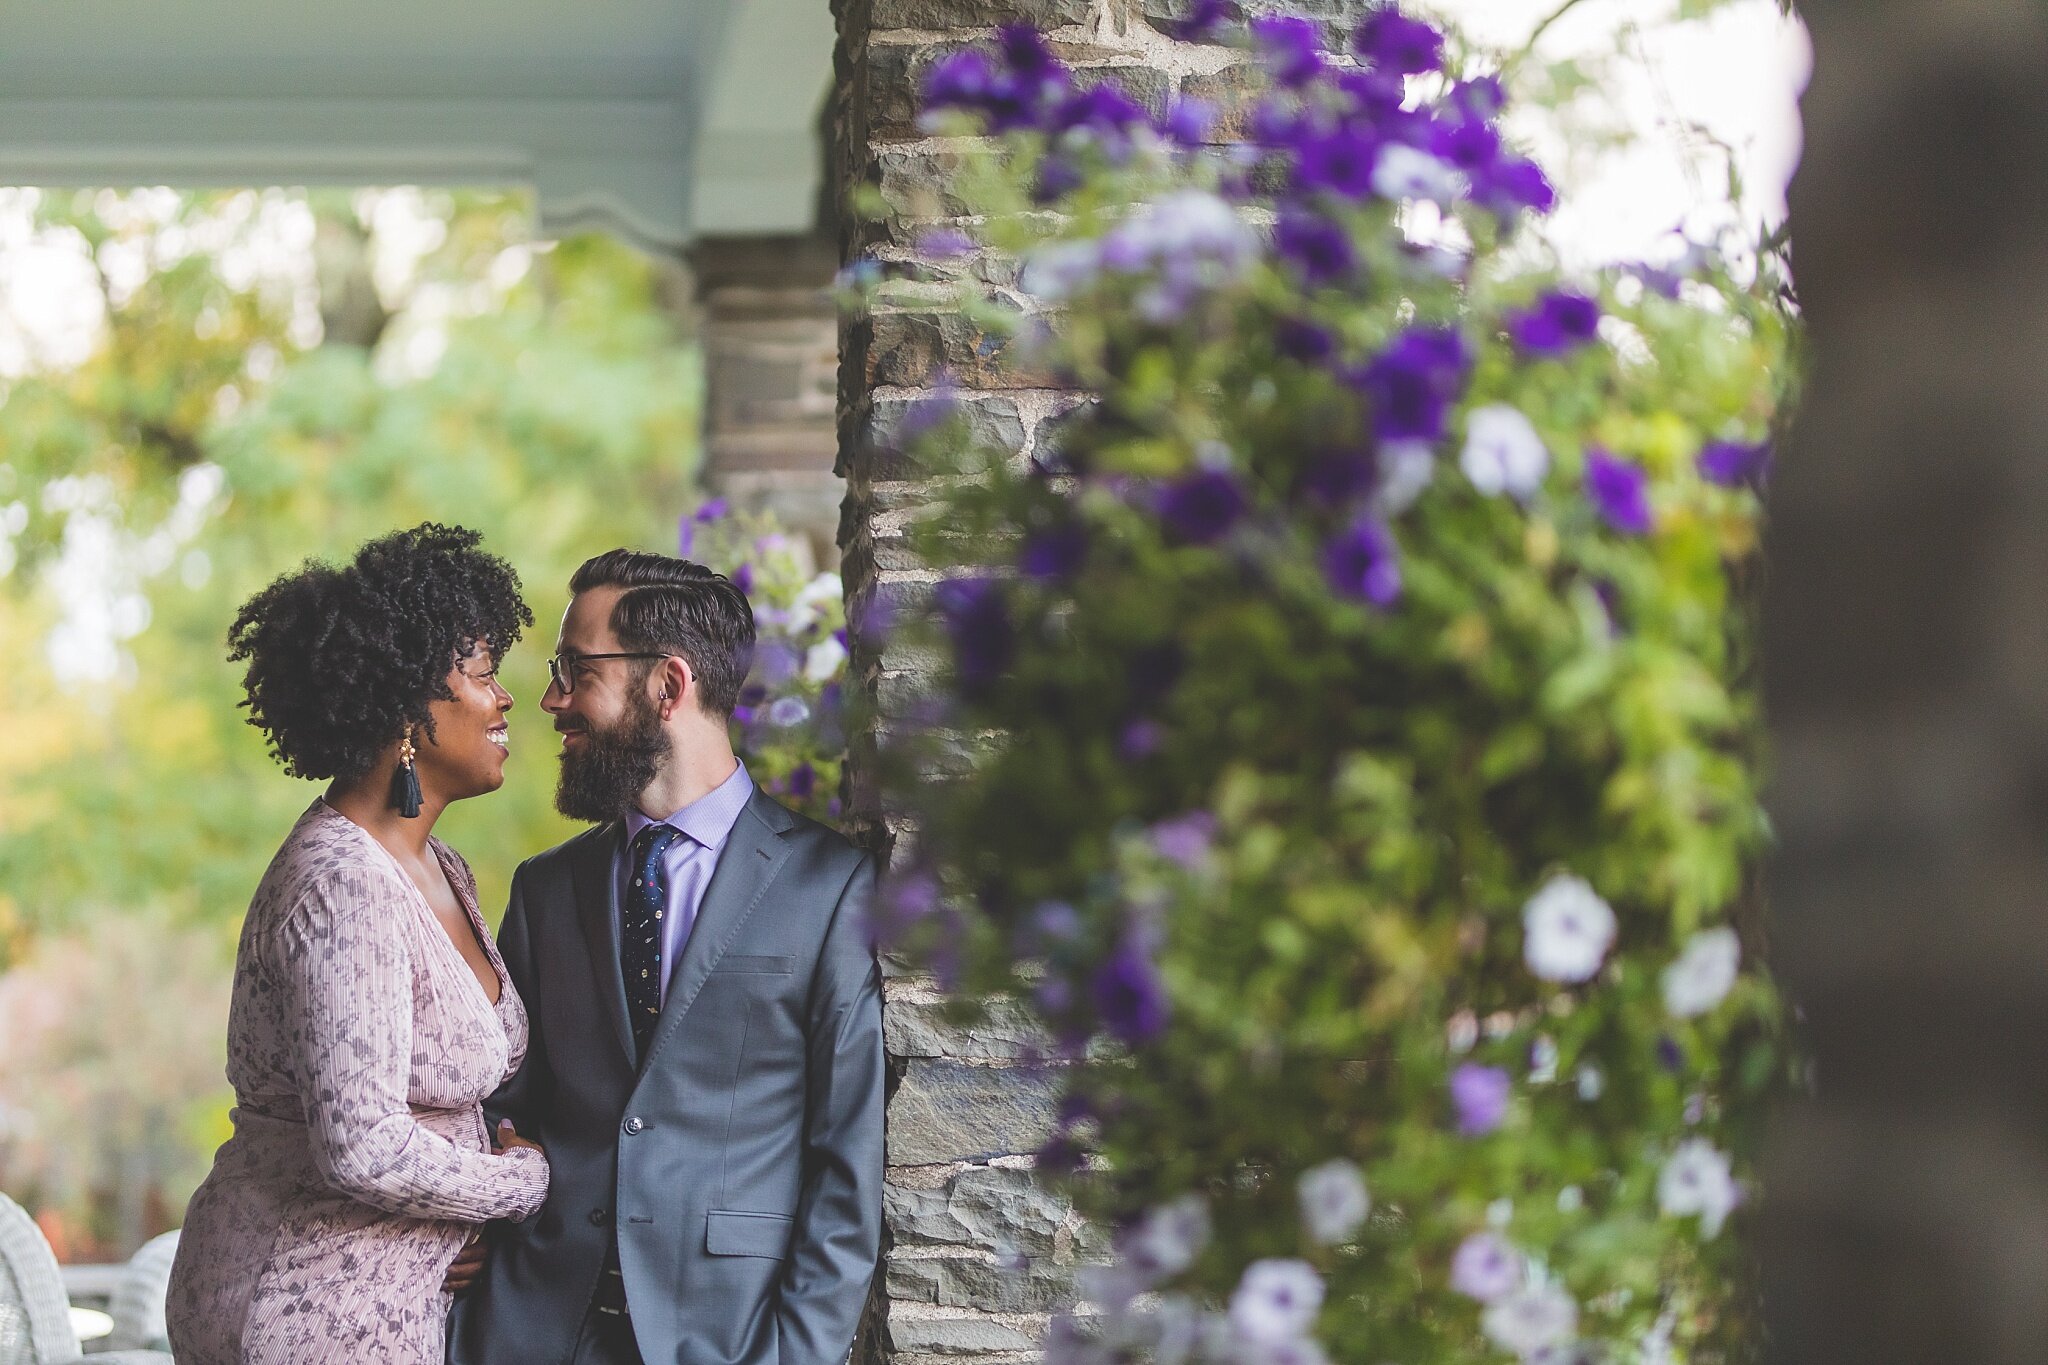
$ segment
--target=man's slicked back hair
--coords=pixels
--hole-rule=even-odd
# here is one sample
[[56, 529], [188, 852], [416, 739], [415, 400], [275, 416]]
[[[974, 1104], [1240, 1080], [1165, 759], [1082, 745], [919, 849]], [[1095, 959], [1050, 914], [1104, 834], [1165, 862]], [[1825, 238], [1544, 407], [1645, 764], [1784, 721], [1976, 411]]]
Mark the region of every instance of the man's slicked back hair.
[[726, 577], [694, 562], [655, 553], [621, 548], [588, 559], [573, 575], [570, 586], [573, 595], [608, 586], [625, 589], [611, 611], [610, 626], [625, 650], [677, 654], [687, 661], [697, 679], [701, 708], [720, 719], [730, 719], [749, 670], [755, 641], [754, 615], [745, 593]]

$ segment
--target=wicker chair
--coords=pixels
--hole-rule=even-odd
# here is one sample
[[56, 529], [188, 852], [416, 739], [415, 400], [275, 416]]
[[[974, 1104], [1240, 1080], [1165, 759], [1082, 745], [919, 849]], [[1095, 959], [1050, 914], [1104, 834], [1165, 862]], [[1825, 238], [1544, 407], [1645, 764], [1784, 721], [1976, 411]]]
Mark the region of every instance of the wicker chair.
[[91, 1365], [170, 1365], [171, 1356], [159, 1351], [123, 1350], [84, 1357], [72, 1324], [57, 1262], [40, 1230], [17, 1203], [0, 1194], [0, 1365], [69, 1365], [90, 1359]]
[[107, 1308], [115, 1323], [108, 1346], [121, 1350], [168, 1350], [165, 1308], [170, 1276], [180, 1236], [176, 1229], [155, 1237], [138, 1250], [124, 1266]]

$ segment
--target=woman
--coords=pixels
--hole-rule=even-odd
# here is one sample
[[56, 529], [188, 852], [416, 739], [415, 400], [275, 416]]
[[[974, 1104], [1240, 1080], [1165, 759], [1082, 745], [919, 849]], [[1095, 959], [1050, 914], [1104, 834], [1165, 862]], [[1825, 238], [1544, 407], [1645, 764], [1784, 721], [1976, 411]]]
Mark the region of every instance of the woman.
[[247, 660], [245, 706], [288, 773], [332, 782], [295, 825], [258, 885], [240, 937], [229, 1030], [228, 1075], [236, 1093], [233, 1132], [189, 1208], [169, 1291], [169, 1337], [180, 1365], [332, 1361], [441, 1362], [448, 1302], [445, 1271], [480, 1223], [529, 1215], [543, 1203], [549, 1173], [541, 1150], [504, 1130], [502, 1153], [493, 1150], [479, 1102], [515, 1071], [525, 1052], [528, 1020], [481, 918], [468, 865], [430, 832], [449, 802], [494, 791], [503, 784], [511, 698], [495, 677], [498, 660], [532, 619], [511, 568], [478, 548], [477, 533], [429, 524], [368, 543], [345, 569], [310, 562], [246, 602], [230, 630], [231, 660]]

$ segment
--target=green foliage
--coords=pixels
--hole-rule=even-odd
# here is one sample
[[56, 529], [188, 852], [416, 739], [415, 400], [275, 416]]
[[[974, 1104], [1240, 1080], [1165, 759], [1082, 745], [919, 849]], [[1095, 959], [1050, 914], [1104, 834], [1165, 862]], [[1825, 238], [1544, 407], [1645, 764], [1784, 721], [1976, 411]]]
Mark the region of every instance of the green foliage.
[[[234, 252], [251, 250], [247, 201], [295, 206], [279, 194], [182, 197], [167, 217], [121, 211], [128, 200], [81, 194], [72, 202], [46, 195], [41, 217], [101, 244], [118, 237], [145, 260], [165, 260], [176, 242], [226, 235], [219, 248], [182, 257], [125, 293], [108, 288], [106, 337], [82, 365], [20, 377], [0, 404], [0, 470], [30, 512], [13, 573], [0, 583], [0, 640], [10, 655], [8, 711], [37, 721], [0, 742], [0, 874], [9, 916], [46, 927], [109, 908], [163, 905], [192, 920], [236, 919], [278, 840], [317, 789], [279, 774], [238, 712], [239, 678], [223, 660], [225, 625], [248, 594], [309, 556], [341, 560], [372, 535], [431, 518], [472, 526], [519, 570], [541, 625], [509, 656], [502, 674], [518, 699], [508, 786], [490, 799], [454, 807], [440, 831], [477, 866], [487, 906], [498, 906], [515, 862], [574, 831], [552, 811], [547, 720], [535, 709], [569, 573], [587, 555], [619, 543], [669, 548], [696, 456], [698, 371], [657, 301], [658, 269], [618, 244], [591, 237], [540, 250], [527, 240], [524, 205], [498, 196], [442, 197], [420, 214], [441, 243], [421, 261], [377, 348], [296, 344], [292, 295], [262, 278], [237, 289]], [[120, 644], [128, 660], [113, 678], [57, 680], [45, 660], [51, 632], [80, 610], [69, 583], [82, 578], [144, 603], [148, 627]], [[182, 473], [218, 469], [220, 489], [172, 534]], [[445, 349], [431, 366], [403, 363], [409, 342], [445, 327]], [[485, 283], [498, 260], [508, 277], [529, 256], [531, 264], [504, 286]], [[55, 508], [46, 489], [65, 480], [79, 495]], [[280, 249], [287, 269], [307, 253]]]
[[[996, 255], [1024, 254], [1026, 288], [1056, 280], [1054, 311], [1022, 322], [967, 295], [961, 306], [1100, 398], [1030, 459], [972, 448], [958, 419], [920, 443], [916, 457], [949, 468], [918, 547], [955, 577], [919, 640], [953, 657], [951, 694], [893, 754], [895, 791], [917, 817], [919, 848], [884, 900], [890, 930], [970, 997], [1007, 993], [1031, 1001], [1070, 1068], [1064, 1127], [1041, 1161], [1102, 1158], [1070, 1181], [1084, 1209], [1120, 1228], [1121, 1271], [1096, 1283], [1094, 1334], [1056, 1333], [1055, 1359], [1335, 1360], [1727, 1360], [1750, 1350], [1750, 1304], [1721, 1153], [1745, 1179], [1761, 1101], [1787, 1071], [1780, 1004], [1756, 962], [1696, 1010], [1666, 975], [1725, 946], [1765, 833], [1744, 585], [1755, 550], [1759, 498], [1699, 458], [1711, 441], [1763, 442], [1791, 391], [1794, 338], [1773, 259], [1738, 269], [1709, 252], [1682, 284], [1626, 268], [1566, 281], [1543, 246], [1484, 208], [1315, 198], [1361, 259], [1339, 282], [1306, 286], [1296, 260], [1214, 224], [1218, 187], [1254, 220], [1273, 202], [1140, 135], [1127, 158], [1072, 135], [1020, 133], [969, 157], [957, 189]], [[1451, 328], [1468, 351], [1425, 487], [1394, 493], [1388, 407], [1361, 374]], [[1524, 415], [1548, 469], [1517, 497], [1483, 485], [1463, 448], [1494, 406]], [[1584, 975], [1549, 965], [1545, 905], [1572, 894], [1581, 877], [1619, 924]], [[1259, 1338], [1251, 1299], [1275, 1265], [1329, 1287], [1313, 1340]], [[1565, 285], [1586, 292], [1604, 315], [1598, 339], [1551, 354], [1512, 341], [1521, 314]], [[1515, 1248], [1515, 1284], [1482, 1294], [1454, 1283], [1453, 1258], [1488, 1232]], [[1383, 537], [1399, 594], [1362, 591], [1330, 566], [1360, 527]], [[1315, 1227], [1328, 1171], [1363, 1173], [1375, 1212], [1334, 1234]], [[1589, 470], [1609, 456], [1646, 490], [1650, 525], [1636, 528], [1588, 490]], [[1174, 501], [1206, 478], [1243, 500], [1212, 535]], [[1032, 211], [1042, 165], [1053, 154], [1078, 164], [1083, 181], [1048, 213]], [[963, 733], [993, 737], [962, 781], [929, 781]], [[1315, 492], [1331, 457], [1369, 471], [1366, 496]], [[1300, 359], [1281, 338], [1305, 320], [1334, 338], [1333, 357]], [[1495, 1114], [1467, 1088], [1497, 1073], [1508, 1098]], [[1284, 156], [1271, 153], [1250, 184], [1289, 185]], [[1188, 290], [1173, 284], [1191, 254], [1216, 266]], [[1516, 1334], [1514, 1311], [1575, 1316]], [[1129, 1306], [1142, 1289], [1167, 1291], [1159, 1309]]]
[[[246, 596], [309, 556], [339, 561], [371, 536], [430, 518], [472, 526], [520, 571], [540, 626], [508, 656], [501, 676], [517, 698], [506, 788], [452, 808], [436, 830], [470, 859], [493, 918], [516, 863], [577, 830], [553, 811], [552, 729], [537, 707], [570, 571], [588, 555], [622, 543], [671, 550], [697, 456], [699, 370], [660, 302], [666, 282], [659, 266], [604, 238], [531, 243], [525, 205], [500, 195], [427, 195], [388, 235], [391, 196], [94, 194], [44, 194], [35, 221], [47, 241], [91, 244], [106, 325], [81, 363], [45, 365], [8, 382], [0, 407], [0, 512], [18, 502], [0, 605], [7, 727], [0, 739], [0, 1000], [50, 1013], [0, 1042], [1, 1181], [71, 1230], [79, 1255], [125, 1255], [141, 1236], [174, 1222], [221, 1131], [220, 1051], [233, 931], [269, 857], [318, 787], [282, 776], [237, 708], [241, 678], [224, 660], [225, 628]], [[370, 286], [372, 272], [390, 277], [364, 328], [372, 347], [320, 341], [320, 314]], [[383, 266], [410, 236], [429, 247], [407, 271]]]

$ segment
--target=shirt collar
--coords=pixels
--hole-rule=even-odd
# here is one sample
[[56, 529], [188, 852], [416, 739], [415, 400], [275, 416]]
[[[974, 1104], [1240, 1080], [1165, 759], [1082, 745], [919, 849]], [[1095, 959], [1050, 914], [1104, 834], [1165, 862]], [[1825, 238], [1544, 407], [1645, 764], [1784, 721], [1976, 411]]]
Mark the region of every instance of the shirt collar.
[[629, 847], [643, 829], [655, 824], [664, 824], [674, 827], [708, 850], [721, 848], [753, 794], [753, 783], [742, 761], [719, 786], [664, 819], [658, 821], [634, 809], [627, 817], [626, 842]]

